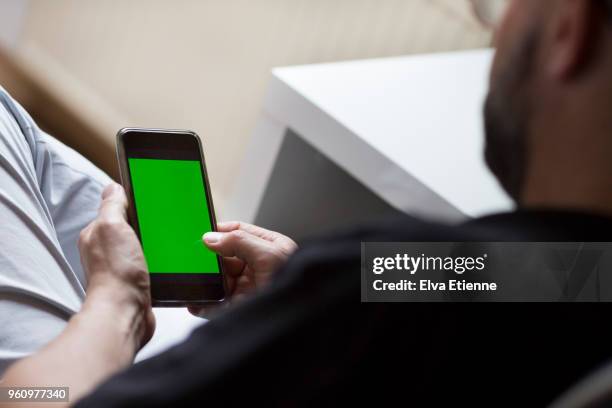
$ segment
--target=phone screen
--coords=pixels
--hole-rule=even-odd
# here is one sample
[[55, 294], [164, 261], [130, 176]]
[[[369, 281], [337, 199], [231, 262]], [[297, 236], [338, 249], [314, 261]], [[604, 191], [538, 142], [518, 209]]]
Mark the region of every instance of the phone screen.
[[205, 247], [202, 241], [202, 236], [205, 232], [212, 231], [211, 215], [200, 161], [150, 158], [137, 158], [129, 157], [128, 161], [138, 225], [145, 258], [151, 274], [219, 274], [220, 272], [216, 254]]

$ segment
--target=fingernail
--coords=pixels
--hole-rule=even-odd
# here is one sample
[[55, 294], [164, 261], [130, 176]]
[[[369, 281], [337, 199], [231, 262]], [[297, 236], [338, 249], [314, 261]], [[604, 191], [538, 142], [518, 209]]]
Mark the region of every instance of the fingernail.
[[221, 238], [221, 234], [217, 232], [208, 232], [204, 234], [203, 238], [206, 243], [213, 244], [218, 242]]

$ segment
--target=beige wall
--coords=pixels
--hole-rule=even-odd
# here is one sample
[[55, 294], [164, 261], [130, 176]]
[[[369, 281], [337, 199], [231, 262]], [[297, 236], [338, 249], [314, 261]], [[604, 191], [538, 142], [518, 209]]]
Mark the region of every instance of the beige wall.
[[[204, 140], [214, 194], [219, 208], [231, 189], [246, 143], [257, 119], [270, 68], [274, 66], [375, 57], [479, 47], [486, 46], [491, 38], [469, 17], [466, 0], [118, 0], [31, 0], [17, 51], [33, 56], [59, 93], [63, 87], [91, 94], [78, 107], [88, 111], [87, 116], [105, 122], [109, 148], [100, 154], [112, 154], [113, 132], [121, 126], [171, 127], [195, 129]], [[45, 70], [46, 60], [53, 69]]]

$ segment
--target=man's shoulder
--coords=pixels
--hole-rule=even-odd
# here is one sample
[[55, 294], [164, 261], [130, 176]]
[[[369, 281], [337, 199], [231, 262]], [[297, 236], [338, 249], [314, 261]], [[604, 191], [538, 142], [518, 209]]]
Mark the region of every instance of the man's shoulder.
[[555, 209], [523, 210], [492, 214], [475, 218], [466, 218], [464, 222], [452, 224], [423, 219], [407, 215], [384, 220], [360, 226], [322, 238], [306, 241], [306, 245], [327, 246], [335, 242], [429, 242], [494, 241], [608, 241], [612, 236], [612, 217], [600, 214], [569, 210]]
[[485, 239], [490, 237], [491, 230], [463, 223], [451, 224], [418, 218], [413, 216], [406, 215], [401, 217], [390, 218], [365, 224], [324, 236], [313, 238], [303, 241], [301, 246], [308, 248], [315, 247], [320, 249], [333, 248], [337, 245], [343, 243], [380, 242], [410, 242], [419, 241], [426, 242], [471, 240], [478, 237]]
[[612, 218], [599, 215], [571, 211], [549, 210], [528, 211], [522, 210], [496, 214], [469, 220], [458, 224], [447, 224], [440, 222], [430, 221], [407, 215], [363, 225], [337, 233], [300, 242], [301, 249], [294, 257], [292, 264], [300, 268], [333, 264], [341, 268], [345, 265], [355, 266], [361, 259], [361, 243], [368, 242], [466, 242], [519, 241], [609, 241], [612, 236]]

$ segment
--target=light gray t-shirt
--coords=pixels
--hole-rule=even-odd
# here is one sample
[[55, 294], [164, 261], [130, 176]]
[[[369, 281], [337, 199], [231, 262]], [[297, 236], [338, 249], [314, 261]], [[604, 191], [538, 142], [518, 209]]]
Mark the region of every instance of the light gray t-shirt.
[[70, 316], [79, 310], [83, 299], [86, 280], [82, 269], [76, 244], [80, 230], [94, 218], [98, 210], [102, 188], [111, 181], [106, 175], [81, 156], [39, 129], [28, 114], [0, 87], [0, 375], [10, 363], [37, 350], [61, 332]]

